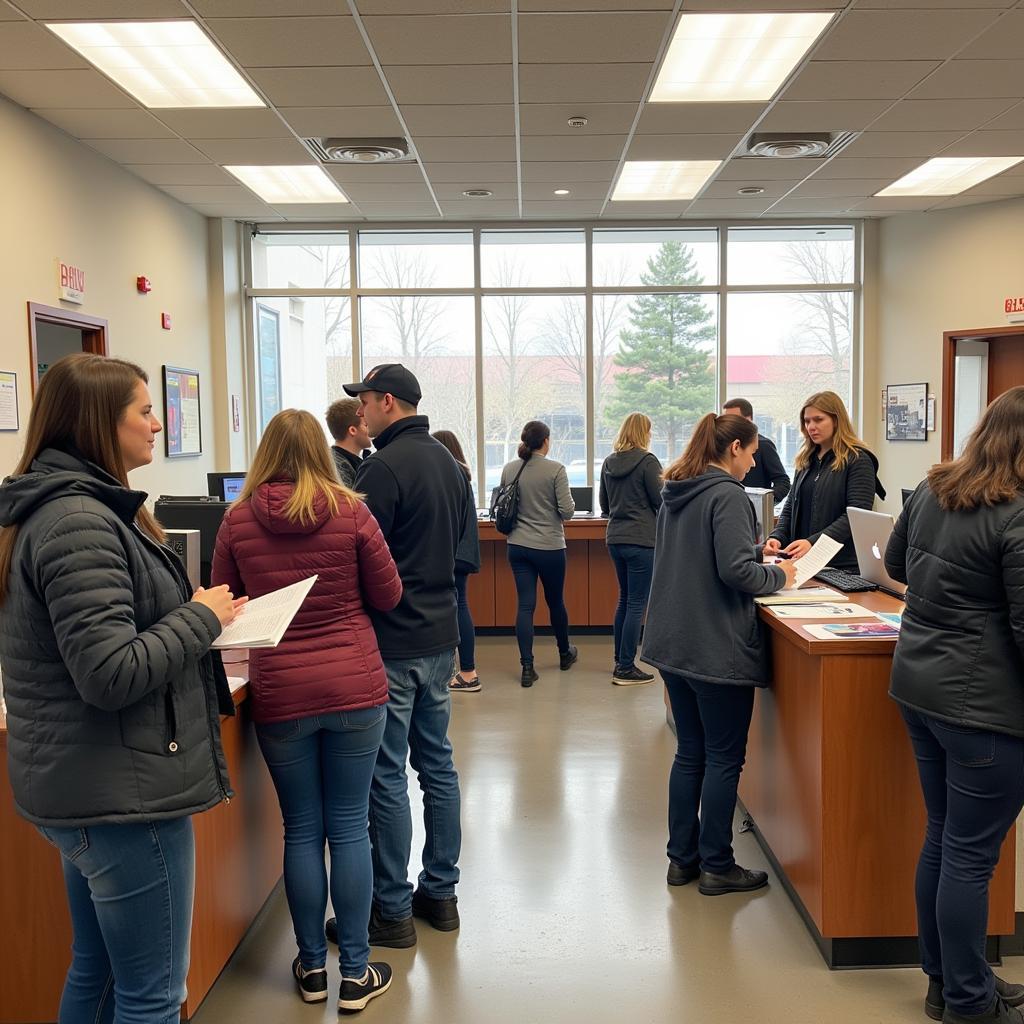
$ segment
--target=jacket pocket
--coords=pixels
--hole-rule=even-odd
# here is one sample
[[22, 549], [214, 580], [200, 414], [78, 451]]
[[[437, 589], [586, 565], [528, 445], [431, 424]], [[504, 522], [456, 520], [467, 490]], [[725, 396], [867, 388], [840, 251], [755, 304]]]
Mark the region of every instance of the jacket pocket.
[[165, 687], [163, 691], [153, 694], [131, 706], [120, 711], [121, 738], [125, 747], [145, 753], [173, 756], [178, 752], [177, 727], [177, 712], [171, 687]]

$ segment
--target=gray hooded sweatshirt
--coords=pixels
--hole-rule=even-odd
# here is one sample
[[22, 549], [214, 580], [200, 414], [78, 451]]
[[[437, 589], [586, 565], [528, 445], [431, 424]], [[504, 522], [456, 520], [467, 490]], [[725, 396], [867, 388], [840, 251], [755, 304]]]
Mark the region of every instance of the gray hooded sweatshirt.
[[657, 513], [662, 503], [662, 465], [653, 454], [643, 449], [632, 449], [622, 452], [614, 452], [605, 459], [600, 473], [600, 505], [602, 512], [609, 520], [606, 540], [608, 544], [626, 544], [651, 548], [655, 547], [655, 525]]

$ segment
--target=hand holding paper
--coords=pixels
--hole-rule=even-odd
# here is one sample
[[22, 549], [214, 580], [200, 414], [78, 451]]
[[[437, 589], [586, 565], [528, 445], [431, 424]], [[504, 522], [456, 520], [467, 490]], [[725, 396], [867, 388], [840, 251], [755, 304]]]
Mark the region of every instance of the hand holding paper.
[[299, 582], [250, 601], [239, 613], [236, 619], [224, 629], [212, 646], [217, 649], [234, 648], [271, 648], [277, 646], [298, 610], [318, 577], [315, 575]]
[[795, 586], [800, 587], [811, 579], [828, 564], [831, 559], [841, 550], [843, 545], [823, 533], [808, 552], [796, 561], [796, 579]]

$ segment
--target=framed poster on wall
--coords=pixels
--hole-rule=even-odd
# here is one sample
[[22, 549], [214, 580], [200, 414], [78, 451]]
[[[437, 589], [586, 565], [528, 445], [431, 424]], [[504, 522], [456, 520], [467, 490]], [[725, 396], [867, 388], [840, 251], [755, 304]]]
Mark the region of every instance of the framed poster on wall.
[[886, 390], [887, 395], [886, 412], [886, 441], [927, 441], [927, 422], [928, 388], [927, 383], [889, 385]]
[[165, 450], [168, 458], [195, 456], [202, 453], [200, 395], [199, 376], [198, 371], [164, 365], [162, 369], [165, 417], [164, 422]]
[[260, 432], [264, 429], [271, 418], [282, 409], [281, 380], [280, 326], [278, 310], [259, 302], [256, 307], [257, 317], [256, 327], [258, 354]]

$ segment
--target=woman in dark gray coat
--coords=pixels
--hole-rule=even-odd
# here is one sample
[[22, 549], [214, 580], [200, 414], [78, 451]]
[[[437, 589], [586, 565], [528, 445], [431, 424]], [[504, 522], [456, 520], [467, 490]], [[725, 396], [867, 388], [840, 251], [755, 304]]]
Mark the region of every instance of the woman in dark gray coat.
[[185, 993], [194, 882], [194, 849], [190, 816], [230, 797], [229, 783], [219, 740], [219, 707], [231, 708], [226, 679], [209, 647], [240, 606], [224, 586], [192, 594], [185, 573], [144, 504], [146, 494], [128, 489], [127, 472], [151, 462], [159, 430], [142, 369], [121, 360], [80, 353], [56, 362], [39, 383], [20, 464], [0, 488], [0, 658], [8, 712], [9, 768], [16, 808], [61, 853], [74, 933], [72, 959], [61, 1002], [59, 1024], [85, 1024], [106, 1019], [176, 1023]]
[[907, 604], [893, 662], [891, 695], [899, 702], [915, 752], [927, 813], [927, 829], [915, 881], [923, 969], [929, 978], [927, 1015], [948, 1022], [1021, 1022], [1024, 986], [1007, 984], [993, 975], [985, 956], [989, 884], [1004, 839], [1024, 805], [1024, 387], [1014, 387], [992, 402], [957, 460], [936, 465], [904, 505], [885, 554], [886, 568], [892, 577], [908, 584]]
[[676, 726], [678, 747], [669, 781], [669, 885], [682, 885], [699, 878], [700, 893], [710, 895], [756, 890], [767, 884], [767, 873], [740, 868], [732, 855], [732, 822], [756, 687], [767, 685], [767, 672], [753, 595], [772, 593], [793, 582], [796, 567], [790, 562], [766, 567], [756, 546], [756, 518], [741, 481], [753, 465], [758, 441], [756, 425], [740, 416], [707, 414], [698, 424], [685, 453], [665, 471], [664, 502], [658, 516], [653, 580], [641, 660], [658, 668], [664, 678]]

